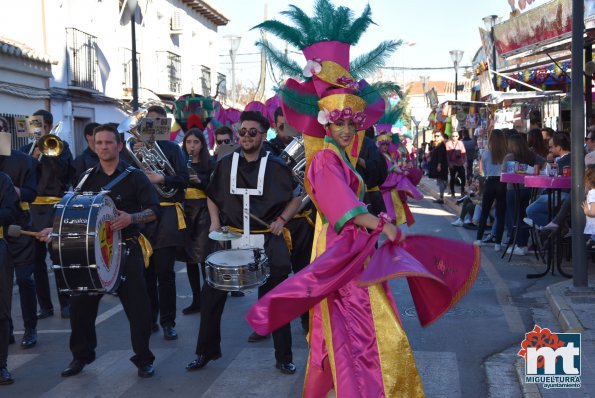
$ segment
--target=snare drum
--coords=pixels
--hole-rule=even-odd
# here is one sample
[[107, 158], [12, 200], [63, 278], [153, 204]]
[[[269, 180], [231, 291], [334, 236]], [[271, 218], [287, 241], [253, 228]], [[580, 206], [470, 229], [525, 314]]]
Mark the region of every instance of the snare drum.
[[232, 249], [215, 252], [206, 257], [206, 279], [210, 286], [220, 290], [229, 291], [237, 291], [246, 290], [259, 287], [265, 283], [270, 274], [267, 256], [262, 249]]
[[52, 248], [57, 257], [59, 264], [53, 266], [59, 291], [72, 295], [81, 294], [92, 294], [115, 293], [121, 280], [121, 266], [123, 251], [123, 244], [120, 231], [115, 232], [110, 229], [111, 222], [117, 217], [117, 210], [112, 199], [104, 192], [98, 194], [90, 193], [76, 193], [70, 192], [65, 195], [59, 204], [55, 204], [55, 210], [52, 238]]

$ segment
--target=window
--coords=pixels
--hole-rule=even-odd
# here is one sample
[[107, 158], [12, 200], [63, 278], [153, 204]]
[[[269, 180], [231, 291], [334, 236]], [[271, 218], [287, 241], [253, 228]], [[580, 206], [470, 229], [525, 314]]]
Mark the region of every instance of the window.
[[216, 97], [221, 99], [219, 100], [224, 102], [227, 98], [226, 76], [226, 75], [219, 73], [217, 75], [217, 82]]
[[174, 93], [181, 93], [181, 57], [173, 53], [166, 51], [157, 52], [158, 64], [160, 68], [160, 77], [164, 75], [167, 77], [167, 82], [165, 86], [161, 85], [161, 89]]
[[211, 93], [211, 69], [205, 66], [201, 66], [201, 84], [203, 96], [208, 97], [210, 97]]
[[[122, 80], [123, 96], [132, 96], [132, 62], [131, 51], [129, 48], [125, 48], [121, 47], [119, 49], [122, 66]], [[136, 57], [137, 62], [138, 78], [138, 84], [140, 88], [141, 84], [141, 78], [142, 76], [140, 67], [141, 63], [140, 53], [137, 52]]]
[[98, 63], [96, 55], [96, 37], [93, 36], [74, 28], [67, 28], [67, 46], [69, 62], [69, 86], [81, 87], [94, 90], [97, 90], [98, 72]]
[[5, 113], [0, 113], [0, 116], [6, 119], [8, 123], [8, 130], [11, 134], [11, 149], [18, 149], [30, 142], [30, 139], [25, 137], [18, 137], [16, 133], [16, 129], [15, 120], [17, 118], [22, 118], [26, 115], [9, 114]]

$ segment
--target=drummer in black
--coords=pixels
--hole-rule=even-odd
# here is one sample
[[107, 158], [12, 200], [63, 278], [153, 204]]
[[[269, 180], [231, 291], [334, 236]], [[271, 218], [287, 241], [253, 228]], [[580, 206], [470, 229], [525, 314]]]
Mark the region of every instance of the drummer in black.
[[[19, 293], [21, 309], [24, 325], [24, 334], [21, 343], [21, 347], [26, 349], [35, 346], [37, 342], [37, 301], [35, 281], [33, 277], [35, 269], [35, 248], [36, 240], [29, 236], [22, 235], [18, 237], [6, 237], [14, 266], [17, 283], [19, 287]], [[0, 171], [6, 173], [11, 179], [20, 203], [16, 210], [14, 223], [18, 225], [24, 230], [32, 230], [31, 217], [29, 209], [29, 204], [34, 201], [37, 194], [37, 178], [35, 168], [36, 161], [30, 156], [21, 152], [3, 147], [1, 153], [10, 153], [6, 156], [0, 155]], [[0, 118], [0, 129], [6, 129], [5, 119]]]
[[[38, 178], [37, 185], [37, 197], [31, 204], [30, 208], [33, 230], [38, 231], [52, 226], [54, 210], [54, 205], [59, 202], [69, 187], [74, 169], [72, 165], [73, 159], [68, 143], [64, 141], [63, 152], [58, 156], [42, 156], [37, 147], [32, 151], [32, 155], [37, 161], [36, 169]], [[54, 311], [51, 299], [46, 260], [47, 252], [47, 245], [42, 242], [35, 242], [35, 270], [34, 274], [38, 301], [40, 309], [38, 316], [39, 320], [53, 315]], [[50, 112], [43, 110], [38, 110], [33, 115], [43, 116], [44, 135], [49, 133], [53, 125], [53, 117]], [[62, 317], [67, 319], [69, 315], [68, 302], [68, 296], [63, 293], [58, 294]], [[31, 153], [31, 142], [20, 149], [23, 153]]]
[[5, 239], [4, 234], [9, 225], [15, 221], [18, 204], [18, 198], [14, 187], [9, 176], [0, 172], [0, 278], [0, 385], [12, 384], [13, 380], [11, 375], [7, 368], [7, 363], [10, 328], [11, 304], [12, 293], [13, 267]]
[[[153, 376], [154, 372], [153, 364], [154, 356], [149, 347], [151, 331], [151, 316], [149, 299], [143, 273], [144, 265], [143, 254], [139, 242], [141, 225], [156, 220], [159, 213], [159, 204], [156, 191], [146, 176], [118, 158], [122, 143], [116, 129], [108, 125], [99, 125], [94, 132], [94, 143], [100, 163], [90, 171], [80, 189], [82, 191], [98, 192], [110, 182], [127, 173], [110, 191], [109, 195], [113, 200], [120, 215], [110, 224], [113, 231], [122, 230], [122, 239], [126, 244], [127, 255], [121, 265], [122, 271], [122, 282], [116, 290], [130, 324], [130, 332], [134, 356], [130, 359], [138, 367], [138, 376], [144, 378]], [[95, 325], [101, 295], [79, 295], [71, 297], [71, 325], [70, 348], [74, 358], [61, 374], [65, 377], [72, 376], [81, 372], [85, 365], [94, 361], [97, 343]], [[42, 239], [47, 242], [51, 239], [49, 234], [53, 231], [49, 228], [42, 232]]]
[[[259, 288], [260, 297], [286, 279], [291, 270], [290, 256], [288, 246], [283, 234], [283, 228], [295, 213], [300, 203], [299, 196], [301, 192], [298, 184], [293, 180], [291, 172], [281, 159], [263, 150], [262, 145], [269, 126], [268, 120], [258, 112], [246, 111], [241, 114], [240, 145], [239, 149], [221, 159], [216, 166], [206, 191], [211, 221], [210, 231], [220, 230], [221, 224], [237, 230], [243, 229], [243, 195], [230, 193], [232, 180], [231, 174], [235, 173], [237, 188], [257, 189], [261, 165], [264, 164], [264, 178], [261, 186], [263, 194], [259, 196], [250, 196], [250, 212], [269, 224], [269, 229], [252, 220], [250, 227], [253, 234], [264, 233], [264, 251], [268, 258], [271, 275], [264, 285]], [[201, 302], [201, 321], [196, 350], [197, 358], [186, 366], [186, 370], [197, 370], [202, 368], [210, 361], [221, 357], [221, 338], [220, 327], [222, 315], [228, 292], [215, 289], [206, 282], [203, 286]], [[296, 370], [292, 357], [290, 324], [287, 324], [273, 332], [276, 366], [282, 373], [293, 374]], [[237, 171], [232, 168], [234, 155], [237, 159]]]
[[[178, 189], [172, 197], [167, 198], [159, 194], [161, 216], [159, 221], [147, 225], [143, 232], [150, 239], [153, 249], [153, 254], [150, 260], [150, 266], [146, 269], [145, 274], [152, 310], [153, 332], [158, 330], [157, 321], [158, 317], [166, 340], [174, 340], [179, 337], [175, 329], [176, 307], [176, 296], [175, 273], [174, 268], [177, 248], [184, 246], [186, 229], [183, 206], [185, 193], [184, 191], [188, 184], [188, 172], [185, 159], [180, 147], [173, 142], [160, 140], [157, 144], [175, 171], [175, 175], [162, 175], [145, 169], [145, 173], [153, 184], [164, 184], [165, 189]], [[164, 108], [160, 106], [152, 106], [147, 109], [146, 117], [155, 118], [166, 118], [167, 114]], [[140, 146], [145, 144], [136, 143], [135, 150]]]

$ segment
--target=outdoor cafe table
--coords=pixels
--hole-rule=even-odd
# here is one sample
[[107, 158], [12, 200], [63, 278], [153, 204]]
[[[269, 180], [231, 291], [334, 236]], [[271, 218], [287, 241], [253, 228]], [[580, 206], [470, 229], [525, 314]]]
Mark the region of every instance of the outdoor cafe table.
[[[548, 199], [548, 217], [550, 221], [554, 216], [561, 203], [561, 190], [571, 188], [571, 177], [567, 177], [559, 176], [553, 177], [542, 175], [530, 176], [526, 176], [524, 182], [526, 187], [547, 189]], [[528, 274], [526, 278], [537, 278], [545, 276], [551, 269], [552, 276], [554, 273], [554, 260], [560, 274], [566, 277], [572, 277], [561, 270], [561, 259], [558, 258], [560, 237], [559, 230], [548, 240], [548, 248], [547, 269], [542, 273], [532, 274]], [[557, 194], [555, 207], [553, 194]]]
[[[527, 174], [517, 173], [501, 173], [500, 181], [504, 183], [508, 183], [512, 184], [516, 202], [517, 204], [520, 203], [520, 198], [521, 196], [520, 191], [521, 185], [524, 185], [524, 181]], [[508, 250], [508, 248], [512, 246], [508, 261], [511, 261], [516, 242], [521, 221], [521, 208], [517, 205], [514, 210], [513, 223], [514, 228], [512, 234], [506, 247], [501, 256], [503, 259]]]

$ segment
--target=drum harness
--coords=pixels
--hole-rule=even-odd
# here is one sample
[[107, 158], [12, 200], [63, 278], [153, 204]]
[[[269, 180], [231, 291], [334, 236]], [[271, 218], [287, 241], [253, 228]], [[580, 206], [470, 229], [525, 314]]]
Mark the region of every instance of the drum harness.
[[[149, 259], [153, 252], [151, 245], [144, 235], [141, 234], [137, 237], [132, 237], [125, 240], [136, 241], [140, 246], [143, 256], [145, 268], [147, 268], [149, 264]], [[110, 182], [104, 187], [101, 188], [101, 192], [106, 193], [110, 192], [110, 190], [128, 176], [131, 172], [135, 170], [135, 167], [129, 165], [120, 175]], [[82, 187], [95, 167], [87, 169], [74, 190], [74, 192], [81, 192]], [[126, 248], [125, 255], [129, 255], [129, 248]], [[122, 276], [122, 282], [125, 281], [125, 276]]]

